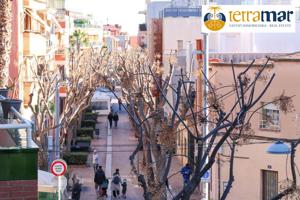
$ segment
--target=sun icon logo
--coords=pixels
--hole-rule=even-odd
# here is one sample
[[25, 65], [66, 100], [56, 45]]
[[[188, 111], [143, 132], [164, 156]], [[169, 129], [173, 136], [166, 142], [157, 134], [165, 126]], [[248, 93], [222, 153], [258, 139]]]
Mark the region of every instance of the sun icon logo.
[[221, 8], [218, 6], [212, 6], [210, 7], [209, 8], [210, 12], [206, 14], [205, 13], [204, 19], [204, 23], [207, 28], [212, 31], [216, 31], [220, 30], [225, 26], [226, 18], [224, 14], [220, 12]]

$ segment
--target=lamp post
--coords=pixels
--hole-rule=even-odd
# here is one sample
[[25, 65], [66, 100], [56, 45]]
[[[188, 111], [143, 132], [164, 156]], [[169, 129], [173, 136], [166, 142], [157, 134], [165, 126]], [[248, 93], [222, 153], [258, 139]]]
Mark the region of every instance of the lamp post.
[[[204, 87], [203, 96], [204, 96], [203, 100], [204, 116], [206, 116], [207, 120], [208, 121], [209, 121], [209, 117], [208, 100], [209, 86], [208, 84], [209, 76], [209, 36], [208, 32], [203, 34], [204, 44], [204, 53], [203, 68], [205, 78], [204, 76], [203, 80]], [[209, 198], [209, 183], [204, 183], [204, 187], [203, 189], [205, 200], [208, 200]], [[206, 136], [209, 132], [209, 126], [208, 122], [205, 122], [203, 128], [203, 135]], [[205, 4], [208, 5], [209, 5], [209, 0], [205, 0]], [[208, 144], [208, 141], [205, 142], [205, 149]], [[206, 164], [208, 161], [208, 157], [206, 160]]]
[[59, 159], [60, 157], [60, 128], [59, 124], [60, 112], [60, 105], [59, 88], [59, 78], [57, 78], [56, 81], [55, 99], [55, 122], [56, 126], [55, 133], [55, 155], [56, 159]]

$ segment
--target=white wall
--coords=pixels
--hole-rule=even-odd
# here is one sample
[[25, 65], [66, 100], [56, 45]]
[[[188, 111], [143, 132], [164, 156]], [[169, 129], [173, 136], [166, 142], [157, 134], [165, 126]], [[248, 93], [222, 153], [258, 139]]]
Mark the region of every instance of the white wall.
[[[187, 66], [181, 66], [185, 64], [185, 58], [182, 56], [185, 56], [188, 43], [191, 42], [191, 49], [196, 49], [196, 40], [203, 38], [201, 31], [201, 17], [193, 17], [185, 18], [181, 17], [173, 18], [169, 17], [169, 18], [163, 18], [163, 53], [164, 75], [168, 74], [169, 70], [169, 57], [172, 50], [173, 55], [178, 47], [178, 40], [183, 40], [183, 51], [179, 52], [181, 54], [178, 58], [178, 64], [175, 68], [174, 75], [172, 79], [172, 83], [175, 88], [179, 77], [175, 75], [180, 73], [180, 69], [179, 64], [183, 69]], [[172, 92], [167, 93], [167, 97], [171, 104], [173, 104], [175, 100]], [[166, 112], [170, 111], [168, 107], [166, 107]]]
[[201, 33], [201, 18], [199, 17], [179, 18], [164, 18], [163, 21], [163, 50], [164, 54], [170, 52], [168, 51], [177, 49], [177, 41], [179, 40], [183, 40], [184, 45], [182, 46], [185, 48], [188, 41], [192, 42], [194, 49], [196, 46], [196, 39], [200, 39], [203, 37]]
[[296, 25], [296, 32], [294, 33], [276, 33], [272, 34], [268, 33], [258, 33], [254, 34], [253, 39], [254, 39], [253, 52], [282, 53], [289, 53], [293, 52], [300, 51], [300, 21], [298, 21]]
[[296, 24], [296, 33], [214, 33], [210, 34], [210, 51], [216, 53], [290, 53], [300, 51], [300, 20]]

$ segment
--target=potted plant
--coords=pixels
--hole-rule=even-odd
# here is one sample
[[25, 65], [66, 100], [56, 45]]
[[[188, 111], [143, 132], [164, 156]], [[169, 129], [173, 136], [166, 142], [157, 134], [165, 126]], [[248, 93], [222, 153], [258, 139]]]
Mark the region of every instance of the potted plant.
[[3, 117], [6, 119], [8, 119], [8, 114], [10, 111], [11, 107], [15, 108], [19, 113], [19, 111], [21, 106], [22, 100], [16, 99], [3, 99], [5, 100], [1, 100], [1, 102], [3, 113]]
[[96, 121], [94, 120], [82, 120], [81, 125], [82, 128], [87, 128], [91, 127], [91, 128], [95, 129], [96, 123]]
[[17, 81], [15, 78], [14, 80], [10, 80], [11, 84], [11, 85], [7, 87], [7, 90], [11, 90], [13, 92], [9, 94], [11, 98], [7, 98], [3, 100], [1, 100], [1, 103], [3, 114], [4, 119], [8, 119], [8, 113], [10, 112], [11, 106], [19, 112], [22, 102], [22, 100], [16, 99], [17, 94], [16, 89], [17, 91]]
[[84, 137], [89, 136], [93, 138], [93, 134], [94, 130], [92, 127], [87, 127], [89, 128], [83, 128], [77, 129], [77, 137]]
[[71, 148], [73, 152], [74, 151], [89, 151], [91, 143], [91, 137], [87, 136], [89, 137], [77, 137], [75, 141], [75, 146], [74, 146]]
[[8, 93], [8, 89], [6, 88], [0, 88], [0, 95], [6, 98], [7, 98]]
[[66, 153], [63, 155], [63, 159], [67, 162], [68, 165], [82, 165], [86, 164], [88, 156], [88, 152], [69, 152], [71, 153]]
[[98, 115], [97, 113], [90, 112], [86, 112], [84, 115], [84, 120], [95, 120], [96, 122]]

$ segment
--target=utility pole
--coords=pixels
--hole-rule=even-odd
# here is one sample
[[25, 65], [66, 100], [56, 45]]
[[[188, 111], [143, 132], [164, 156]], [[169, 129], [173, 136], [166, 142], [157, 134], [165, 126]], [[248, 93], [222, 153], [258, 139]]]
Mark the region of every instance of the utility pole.
[[[203, 132], [203, 134], [204, 136], [208, 134], [209, 132], [209, 122], [208, 124], [209, 118], [208, 100], [209, 86], [208, 82], [209, 76], [209, 34], [207, 33], [203, 33], [204, 35], [204, 52], [203, 69], [204, 73], [203, 82], [204, 85], [203, 100], [204, 115], [207, 119], [204, 125]], [[205, 197], [204, 199], [207, 200], [209, 199], [209, 184], [207, 181], [203, 186], [203, 190]], [[207, 149], [208, 142], [206, 140], [203, 151], [206, 147]], [[209, 0], [205, 0], [205, 4], [207, 5], [209, 4]], [[206, 160], [206, 164], [208, 161], [208, 157]]]
[[56, 126], [55, 133], [55, 155], [56, 159], [59, 159], [60, 157], [60, 128], [59, 124], [60, 114], [60, 105], [59, 88], [59, 77], [57, 77], [56, 80], [55, 101], [55, 122]]

